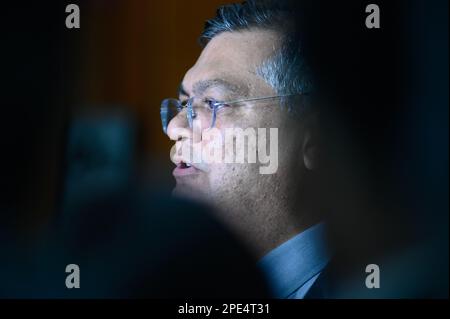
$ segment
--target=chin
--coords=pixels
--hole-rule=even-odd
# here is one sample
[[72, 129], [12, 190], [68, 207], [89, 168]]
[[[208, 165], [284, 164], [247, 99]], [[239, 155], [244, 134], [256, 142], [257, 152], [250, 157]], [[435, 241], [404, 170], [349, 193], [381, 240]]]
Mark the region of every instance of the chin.
[[178, 198], [184, 199], [191, 200], [203, 203], [207, 203], [209, 198], [205, 195], [205, 191], [200, 188], [193, 185], [181, 184], [181, 185], [177, 183], [175, 187], [172, 191], [172, 196]]

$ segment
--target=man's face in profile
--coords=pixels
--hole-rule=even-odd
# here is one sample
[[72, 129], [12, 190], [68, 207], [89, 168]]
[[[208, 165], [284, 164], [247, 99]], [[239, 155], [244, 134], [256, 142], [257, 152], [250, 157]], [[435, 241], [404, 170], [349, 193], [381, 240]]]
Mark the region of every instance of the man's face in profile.
[[[254, 128], [256, 132], [261, 128], [266, 128], [268, 142], [270, 138], [269, 128], [278, 128], [278, 168], [273, 174], [262, 175], [259, 169], [261, 165], [257, 163], [223, 163], [193, 164], [193, 168], [182, 164], [190, 161], [175, 155], [172, 160], [178, 165], [174, 172], [176, 180], [175, 194], [206, 201], [226, 212], [227, 219], [233, 216], [239, 219], [252, 218], [249, 214], [264, 214], [260, 206], [275, 202], [280, 202], [279, 196], [286, 196], [291, 191], [288, 186], [292, 186], [289, 182], [292, 178], [301, 179], [302, 162], [300, 130], [294, 128], [294, 121], [290, 119], [289, 113], [281, 109], [279, 98], [258, 102], [249, 102], [240, 107], [230, 106], [218, 110], [215, 126], [224, 136], [226, 128]], [[195, 96], [196, 100], [211, 99], [218, 101], [231, 101], [254, 98], [276, 96], [277, 92], [257, 73], [257, 69], [272, 56], [279, 46], [279, 35], [276, 31], [262, 30], [250, 30], [237, 32], [224, 32], [214, 37], [204, 49], [196, 64], [187, 72], [182, 82], [179, 99], [183, 101]], [[169, 124], [167, 132], [170, 138], [180, 146], [184, 143], [191, 143], [194, 138], [184, 112], [175, 117]], [[201, 119], [201, 131], [209, 130], [210, 119]]]

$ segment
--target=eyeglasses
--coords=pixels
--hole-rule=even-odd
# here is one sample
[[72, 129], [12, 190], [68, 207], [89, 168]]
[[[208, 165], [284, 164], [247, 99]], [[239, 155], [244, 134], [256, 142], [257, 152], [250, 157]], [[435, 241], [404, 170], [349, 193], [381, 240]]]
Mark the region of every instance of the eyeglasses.
[[186, 117], [190, 127], [192, 130], [194, 120], [200, 117], [210, 118], [210, 128], [214, 127], [216, 120], [218, 111], [222, 108], [242, 103], [267, 100], [288, 97], [299, 95], [306, 95], [303, 93], [295, 93], [297, 94], [292, 94], [272, 96], [237, 100], [226, 102], [221, 102], [211, 99], [202, 99], [201, 102], [194, 106], [194, 101], [199, 98], [192, 97], [187, 100], [183, 101], [176, 99], [168, 98], [170, 99], [164, 99], [161, 104], [161, 119], [164, 133], [167, 134], [167, 128], [170, 121], [180, 113], [186, 110]]

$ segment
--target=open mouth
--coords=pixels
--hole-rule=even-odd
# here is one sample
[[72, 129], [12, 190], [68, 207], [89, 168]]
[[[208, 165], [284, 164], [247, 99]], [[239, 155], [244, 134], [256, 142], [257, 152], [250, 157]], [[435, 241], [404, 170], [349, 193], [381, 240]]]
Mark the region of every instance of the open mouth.
[[188, 163], [182, 162], [180, 162], [179, 167], [181, 169], [186, 169], [192, 167], [192, 165]]
[[173, 172], [173, 174], [175, 177], [180, 176], [184, 176], [198, 173], [199, 171], [198, 169], [191, 164], [184, 162], [180, 162], [175, 168]]

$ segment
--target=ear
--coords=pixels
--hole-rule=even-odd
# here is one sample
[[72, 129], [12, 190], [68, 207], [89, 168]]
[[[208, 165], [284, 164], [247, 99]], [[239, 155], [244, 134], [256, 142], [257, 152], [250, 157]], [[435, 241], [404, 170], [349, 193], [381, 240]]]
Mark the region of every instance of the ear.
[[302, 150], [304, 166], [309, 170], [313, 170], [317, 168], [318, 164], [319, 142], [318, 118], [318, 114], [310, 114], [306, 120], [305, 118], [305, 124], [304, 137], [303, 141]]

